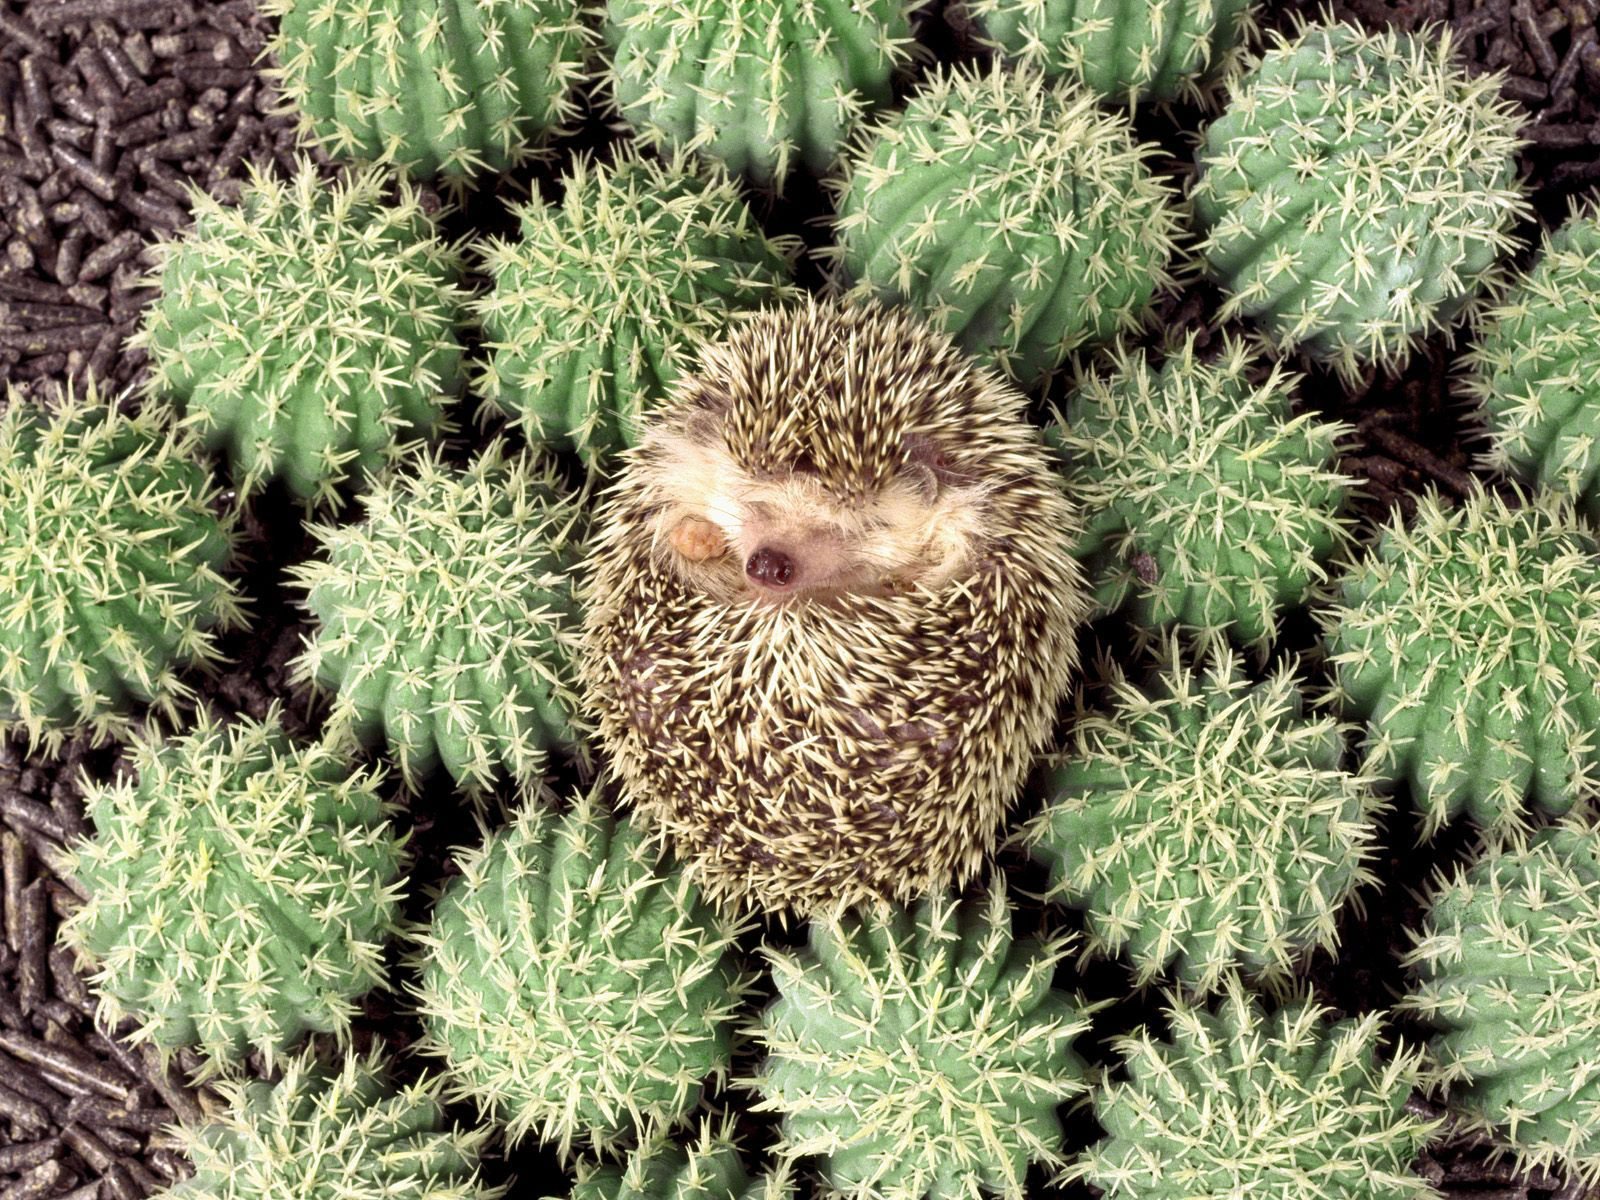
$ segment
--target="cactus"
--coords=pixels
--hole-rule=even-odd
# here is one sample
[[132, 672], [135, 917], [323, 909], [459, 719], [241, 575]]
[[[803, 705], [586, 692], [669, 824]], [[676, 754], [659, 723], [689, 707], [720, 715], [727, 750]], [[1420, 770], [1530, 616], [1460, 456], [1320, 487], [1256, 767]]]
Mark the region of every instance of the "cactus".
[[1553, 496], [1538, 493], [1519, 509], [1492, 493], [1479, 492], [1454, 511], [1444, 509], [1435, 495], [1422, 497], [1410, 529], [1397, 516], [1384, 530], [1377, 548], [1347, 570], [1331, 603], [1317, 614], [1347, 707], [1368, 721], [1367, 759], [1374, 774], [1406, 778], [1428, 835], [1464, 811], [1482, 825], [1501, 831], [1523, 825], [1525, 797], [1547, 812], [1562, 814], [1600, 781], [1600, 575], [1596, 538]]
[[1059, 417], [1046, 436], [1066, 452], [1068, 489], [1088, 521], [1074, 553], [1085, 563], [1103, 612], [1130, 606], [1135, 620], [1147, 627], [1183, 623], [1215, 645], [1231, 634], [1264, 652], [1275, 639], [1279, 610], [1301, 603], [1312, 585], [1327, 580], [1324, 564], [1349, 539], [1348, 520], [1339, 514], [1352, 482], [1332, 467], [1336, 443], [1348, 428], [1290, 412], [1297, 379], [1275, 362], [1269, 371], [1242, 341], [1227, 337], [1213, 362], [1197, 361], [1192, 332], [1178, 352], [1154, 369], [1143, 351], [1116, 350], [1114, 375], [1080, 378], [1064, 421]]
[[939, 73], [899, 112], [855, 140], [840, 196], [834, 257], [855, 294], [877, 294], [915, 307], [972, 354], [997, 365], [1025, 387], [1036, 384], [1059, 366], [1073, 346], [1139, 326], [1155, 290], [1167, 283], [1177, 217], [1169, 189], [1145, 165], [1154, 150], [1137, 145], [1126, 121], [1098, 110], [1092, 96], [1064, 81], [1048, 82], [1038, 73], [973, 68]]
[[228, 1107], [202, 1127], [178, 1129], [185, 1154], [194, 1163], [195, 1175], [163, 1193], [164, 1200], [248, 1200], [292, 1196], [299, 1200], [494, 1200], [504, 1192], [481, 1183], [477, 1167], [489, 1130], [447, 1127], [436, 1078], [398, 1087], [388, 1078], [388, 1063], [380, 1051], [359, 1057], [348, 1050], [336, 1067], [324, 1067], [307, 1054], [289, 1059], [275, 1085], [257, 1079], [221, 1081], [219, 1087]]
[[1482, 405], [1492, 436], [1492, 447], [1481, 463], [1487, 469], [1513, 471], [1540, 487], [1555, 490], [1583, 505], [1593, 521], [1600, 521], [1600, 372], [1593, 349], [1600, 344], [1600, 211], [1574, 212], [1558, 231], [1545, 237], [1539, 259], [1486, 314], [1486, 321], [1464, 357], [1466, 391]]
[[659, 849], [627, 819], [615, 821], [593, 792], [559, 815], [548, 801], [533, 803], [507, 828], [462, 858], [460, 876], [438, 901], [430, 928], [418, 936], [423, 1050], [444, 1058], [456, 1100], [467, 1098], [505, 1124], [514, 1143], [533, 1131], [567, 1157], [576, 1141], [607, 1154], [630, 1136], [649, 1138], [695, 1104], [703, 1079], [724, 1077], [732, 1054], [732, 1021], [753, 981], [735, 964], [733, 942], [743, 929], [713, 913], [678, 869], [658, 865]]
[[1512, 1141], [1520, 1171], [1564, 1164], [1589, 1187], [1600, 1181], [1600, 985], [1594, 965], [1600, 961], [1600, 845], [1589, 814], [1583, 821], [1570, 817], [1520, 843], [1498, 846], [1436, 885], [1426, 922], [1405, 962], [1421, 979], [1400, 1009], [1434, 1025], [1432, 1084], [1446, 1089], [1452, 1110], [1484, 1128], [1497, 1127]]
[[1404, 1107], [1423, 1067], [1420, 1052], [1398, 1047], [1386, 1062], [1379, 1062], [1380, 1018], [1377, 1013], [1330, 1023], [1326, 1011], [1306, 1001], [1291, 1002], [1268, 1017], [1233, 980], [1213, 1013], [1189, 1001], [1170, 996], [1164, 1014], [1171, 1029], [1170, 1042], [1156, 1042], [1145, 1028], [1115, 1041], [1127, 1079], [1109, 1082], [1094, 1095], [1095, 1114], [1109, 1135], [1066, 1173], [1066, 1179], [1088, 1179], [1110, 1200], [1196, 1200], [1201, 1197], [1260, 1197], [1264, 1200], [1433, 1200], [1439, 1195], [1409, 1168], [1441, 1123], [1411, 1116]]
[[5, 579], [0, 622], [0, 731], [25, 730], [30, 748], [57, 753], [68, 736], [86, 735], [98, 744], [125, 733], [134, 703], [146, 702], [171, 721], [192, 690], [177, 674], [180, 667], [209, 667], [220, 659], [213, 632], [238, 625], [244, 614], [234, 585], [220, 574], [235, 545], [234, 517], [218, 513], [217, 496], [191, 435], [173, 430], [170, 411], [153, 403], [133, 417], [102, 401], [92, 384], [84, 395], [68, 390], [54, 413], [47, 415], [12, 392], [0, 417], [0, 573]]
[[1447, 326], [1489, 276], [1499, 257], [1519, 244], [1509, 231], [1529, 210], [1516, 178], [1518, 109], [1499, 98], [1499, 76], [1468, 77], [1455, 61], [1448, 27], [1369, 34], [1346, 24], [1302, 26], [1294, 38], [1280, 36], [1234, 87], [1230, 107], [1206, 129], [1191, 198], [1205, 264], [1228, 293], [1218, 319], [1247, 314], [1262, 323], [1284, 350], [1303, 346], [1352, 381], [1370, 364], [1397, 370], [1421, 335]]
[[1111, 712], [1079, 716], [1066, 752], [1050, 765], [1047, 805], [1023, 828], [1018, 840], [1051, 868], [1051, 895], [1086, 910], [1090, 953], [1129, 953], [1142, 987], [1170, 965], [1186, 986], [1202, 994], [1217, 990], [1232, 971], [1243, 968], [1274, 987], [1284, 984], [1302, 953], [1336, 944], [1338, 910], [1355, 888], [1374, 881], [1367, 865], [1376, 840], [1375, 812], [1380, 802], [1372, 778], [1341, 768], [1345, 731], [1331, 716], [1305, 716], [1300, 687], [1287, 666], [1253, 685], [1229, 656], [1212, 658], [1200, 678], [1169, 643], [1152, 687], [1142, 691], [1114, 675]]
[[260, 723], [245, 717], [225, 726], [202, 709], [192, 730], [168, 742], [136, 738], [131, 756], [136, 777], [86, 789], [85, 804], [97, 833], [73, 845], [63, 871], [82, 885], [89, 899], [62, 925], [63, 941], [94, 964], [101, 1022], [110, 1028], [129, 1015], [142, 1023], [135, 1036], [163, 1048], [196, 1045], [210, 1058], [210, 1071], [236, 1064], [253, 1049], [270, 1065], [303, 1033], [314, 1029], [346, 1039], [355, 999], [383, 981], [383, 943], [394, 932], [401, 889], [401, 849], [378, 794], [379, 772], [353, 771], [325, 745], [295, 746], [283, 732], [275, 704]]
[[382, 172], [370, 169], [331, 186], [304, 159], [288, 183], [253, 171], [240, 205], [224, 205], [199, 192], [194, 195], [194, 225], [181, 239], [163, 245], [159, 296], [130, 345], [143, 346], [152, 359], [148, 391], [179, 399], [212, 448], [227, 447], [241, 492], [254, 493], [270, 478], [281, 474], [294, 494], [316, 504], [337, 504], [339, 484], [383, 468], [414, 448], [407, 436], [433, 437], [444, 427], [443, 405], [462, 387], [462, 351], [455, 330], [466, 294], [455, 285], [461, 266], [456, 248], [442, 243], [409, 185], [395, 183], [395, 200], [384, 200], [390, 183]]
[[698, 152], [779, 191], [798, 166], [818, 175], [832, 169], [843, 144], [865, 110], [890, 101], [893, 75], [908, 63], [912, 44], [910, 16], [922, 0], [855, 0], [847, 5], [825, 0], [606, 0], [603, 33], [609, 49], [609, 80], [616, 109], [646, 147]]
[[730, 1130], [731, 1120], [726, 1116], [718, 1127], [703, 1119], [694, 1143], [682, 1149], [664, 1136], [657, 1136], [631, 1153], [624, 1165], [599, 1164], [591, 1161], [579, 1162], [569, 1200], [788, 1200], [794, 1194], [793, 1179], [782, 1166], [752, 1181], [744, 1169]]
[[583, 553], [580, 508], [558, 495], [555, 476], [522, 456], [508, 458], [503, 441], [496, 439], [464, 470], [451, 469], [434, 454], [423, 454], [412, 469], [377, 482], [362, 500], [367, 516], [358, 524], [309, 527], [327, 556], [290, 569], [291, 586], [306, 591], [304, 603], [320, 624], [293, 668], [295, 682], [319, 682], [337, 690], [326, 732], [330, 738], [387, 739], [407, 783], [413, 787], [441, 763], [457, 783], [475, 795], [489, 789], [502, 769], [518, 782], [531, 783], [542, 774], [548, 748], [580, 745], [572, 656], [578, 634], [577, 572]]
[[535, 202], [515, 210], [521, 222], [520, 243], [487, 239], [481, 252], [495, 289], [475, 304], [492, 356], [477, 384], [491, 408], [512, 414], [530, 440], [576, 449], [591, 466], [619, 447], [635, 445], [643, 417], [682, 375], [692, 343], [720, 335], [732, 315], [790, 294], [790, 260], [799, 248], [793, 239], [767, 239], [734, 186], [720, 170], [693, 172], [679, 160], [664, 166], [633, 156], [612, 166], [596, 167], [579, 157], [567, 179], [560, 209]]
[[1056, 1107], [1085, 1091], [1084, 1064], [1068, 1046], [1089, 1024], [1075, 1000], [1050, 988], [1053, 970], [1066, 951], [1066, 940], [1014, 942], [1010, 901], [998, 887], [983, 898], [964, 902], [938, 895], [907, 908], [840, 911], [812, 921], [808, 948], [794, 953], [766, 950], [779, 994], [754, 1029], [769, 1055], [750, 1085], [764, 1097], [753, 1109], [781, 1113], [780, 1157], [816, 1155], [827, 1186], [848, 1195], [884, 1200], [976, 1200], [988, 1194], [1020, 1200], [1029, 1163], [1061, 1166], [1063, 1133]]
[[472, 176], [515, 168], [533, 156], [540, 141], [559, 132], [574, 115], [593, 36], [584, 22], [582, 0], [262, 0], [261, 11], [279, 22], [268, 48], [277, 65], [268, 72], [300, 119], [301, 135], [337, 157], [393, 164], [418, 177], [440, 176], [445, 184], [458, 192]]
[[1029, 68], [1037, 68], [1052, 76], [1067, 75], [1101, 96], [1135, 105], [1141, 100], [1201, 99], [1209, 85], [1235, 65], [1245, 44], [1255, 33], [1254, 12], [1258, 0], [1137, 0], [1131, 5], [1118, 0], [968, 0], [967, 9], [995, 50]]

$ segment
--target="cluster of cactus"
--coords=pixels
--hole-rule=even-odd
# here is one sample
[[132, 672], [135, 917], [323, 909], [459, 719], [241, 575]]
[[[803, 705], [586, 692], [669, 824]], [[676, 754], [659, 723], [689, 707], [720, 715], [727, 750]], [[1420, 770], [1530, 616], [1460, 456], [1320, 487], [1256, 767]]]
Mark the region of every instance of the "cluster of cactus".
[[694, 343], [719, 334], [733, 315], [788, 296], [794, 242], [765, 236], [734, 185], [722, 172], [636, 157], [600, 167], [580, 158], [566, 179], [559, 209], [535, 202], [516, 209], [522, 236], [516, 243], [489, 238], [480, 247], [494, 289], [474, 304], [490, 357], [477, 385], [489, 406], [511, 415], [530, 441], [574, 449], [592, 464], [617, 448], [636, 444], [643, 418], [681, 376]]
[[794, 1191], [792, 1175], [782, 1166], [751, 1179], [742, 1162], [727, 1119], [717, 1125], [703, 1119], [693, 1142], [682, 1147], [662, 1133], [631, 1152], [623, 1164], [589, 1161], [579, 1162], [569, 1200], [789, 1200]]
[[366, 741], [385, 738], [407, 782], [415, 785], [440, 764], [468, 792], [484, 793], [502, 771], [523, 784], [539, 779], [551, 748], [581, 745], [573, 671], [584, 516], [579, 505], [561, 496], [551, 471], [520, 455], [510, 457], [498, 438], [462, 471], [425, 453], [408, 469], [378, 481], [362, 499], [366, 517], [360, 523], [309, 527], [327, 556], [299, 565], [289, 575], [320, 624], [294, 668], [296, 678], [337, 689], [326, 733]]
[[1046, 434], [1064, 453], [1068, 488], [1087, 524], [1076, 544], [1103, 612], [1129, 605], [1136, 620], [1147, 627], [1181, 623], [1217, 644], [1230, 634], [1263, 650], [1275, 639], [1279, 610], [1302, 602], [1312, 585], [1326, 580], [1324, 565], [1348, 540], [1348, 522], [1340, 513], [1352, 480], [1332, 468], [1336, 444], [1347, 427], [1290, 411], [1297, 378], [1275, 363], [1269, 370], [1243, 341], [1228, 337], [1212, 362], [1196, 358], [1193, 334], [1157, 370], [1143, 352], [1117, 348], [1113, 374], [1082, 377], [1062, 418]]
[[340, 484], [378, 471], [445, 427], [445, 406], [463, 384], [462, 349], [456, 334], [466, 295], [457, 285], [462, 265], [456, 248], [441, 241], [415, 190], [373, 168], [331, 183], [304, 159], [290, 181], [254, 172], [238, 207], [197, 194], [192, 229], [163, 247], [159, 296], [130, 344], [144, 347], [152, 359], [147, 391], [180, 402], [211, 448], [227, 448], [241, 492], [252, 493], [279, 475], [294, 494], [313, 504], [335, 504]]
[[89, 896], [61, 928], [64, 942], [93, 964], [101, 1019], [109, 1027], [130, 1016], [141, 1024], [135, 1036], [163, 1048], [198, 1046], [216, 1071], [238, 1063], [252, 1050], [270, 1064], [308, 1030], [346, 1036], [356, 999], [383, 981], [383, 945], [397, 929], [402, 850], [378, 793], [381, 773], [351, 769], [327, 745], [294, 745], [273, 708], [261, 722], [244, 717], [226, 725], [202, 709], [190, 731], [169, 741], [135, 738], [132, 750], [133, 777], [88, 788], [84, 803], [97, 833], [73, 845], [63, 869]]
[[243, 611], [234, 585], [220, 573], [234, 548], [234, 517], [218, 514], [218, 497], [190, 434], [174, 429], [169, 411], [155, 403], [130, 416], [90, 391], [67, 393], [49, 415], [11, 393], [0, 417], [0, 568], [5, 594], [0, 606], [0, 729], [25, 731], [30, 745], [57, 752], [67, 736], [84, 735], [99, 743], [126, 731], [134, 704], [146, 703], [171, 720], [192, 691], [178, 673], [184, 667], [208, 667], [220, 658], [214, 634], [240, 623]]

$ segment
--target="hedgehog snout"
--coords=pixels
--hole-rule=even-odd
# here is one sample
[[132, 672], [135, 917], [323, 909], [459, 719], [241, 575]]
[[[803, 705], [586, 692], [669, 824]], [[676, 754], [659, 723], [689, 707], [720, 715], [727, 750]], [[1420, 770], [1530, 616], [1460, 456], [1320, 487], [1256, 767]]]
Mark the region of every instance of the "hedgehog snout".
[[754, 551], [747, 560], [745, 567], [747, 577], [758, 586], [776, 591], [786, 591], [795, 583], [798, 573], [798, 565], [793, 556], [784, 550], [770, 545], [763, 545]]

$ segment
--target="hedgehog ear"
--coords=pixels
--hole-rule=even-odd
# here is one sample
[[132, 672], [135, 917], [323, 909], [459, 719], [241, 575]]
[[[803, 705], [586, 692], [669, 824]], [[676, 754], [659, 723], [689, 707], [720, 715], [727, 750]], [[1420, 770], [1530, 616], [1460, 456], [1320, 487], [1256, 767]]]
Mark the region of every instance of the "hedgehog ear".
[[705, 445], [714, 444], [721, 439], [724, 424], [725, 410], [696, 406], [686, 417], [684, 423], [684, 434], [691, 441]]
[[964, 476], [951, 462], [941, 446], [932, 438], [916, 433], [909, 433], [902, 438], [902, 450], [909, 468], [914, 475], [926, 471], [938, 485], [958, 484], [966, 481]]

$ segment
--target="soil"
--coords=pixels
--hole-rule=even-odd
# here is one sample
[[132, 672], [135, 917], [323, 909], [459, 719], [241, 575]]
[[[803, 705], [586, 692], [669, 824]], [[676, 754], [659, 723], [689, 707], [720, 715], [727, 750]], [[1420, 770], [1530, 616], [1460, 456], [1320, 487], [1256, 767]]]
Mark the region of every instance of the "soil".
[[[147, 300], [145, 244], [180, 232], [187, 220], [186, 181], [233, 199], [250, 164], [284, 171], [295, 153], [294, 135], [253, 63], [265, 42], [265, 25], [245, 0], [0, 0], [0, 380], [24, 385], [19, 402], [47, 401], [54, 388], [92, 376], [120, 388], [140, 379], [142, 358], [119, 349]], [[197, 1116], [216, 1100], [183, 1084], [184, 1056], [167, 1072], [112, 1031], [96, 1031], [90, 990], [54, 942], [55, 927], [77, 899], [52, 867], [65, 843], [83, 832], [79, 777], [108, 778], [120, 768], [117, 750], [72, 746], [56, 761], [0, 742], [0, 1187], [0, 1200], [138, 1200], [182, 1176], [186, 1167], [163, 1123]], [[1529, 111], [1522, 167], [1542, 223], [1553, 227], [1600, 177], [1600, 0], [1333, 0], [1332, 15], [1374, 28], [1450, 25], [1471, 70], [1506, 70], [1504, 92]], [[1343, 468], [1362, 480], [1360, 514], [1368, 526], [1410, 509], [1422, 489], [1460, 495], [1473, 485], [1476, 429], [1452, 387], [1456, 350], [1445, 336], [1429, 339], [1402, 372], [1351, 388], [1311, 366], [1301, 387], [1305, 405], [1353, 427]], [[283, 582], [285, 567], [314, 553], [295, 503], [271, 489], [246, 512], [246, 558], [237, 569], [256, 621], [224, 640], [230, 668], [192, 683], [215, 709], [261, 717], [276, 700], [292, 732], [316, 735], [321, 703], [290, 685], [287, 667], [308, 631]], [[1383, 883], [1346, 912], [1338, 964], [1325, 954], [1306, 964], [1306, 986], [1339, 1015], [1386, 1009], [1407, 985], [1398, 961], [1423, 913], [1418, 883], [1469, 854], [1472, 830], [1458, 824], [1420, 845], [1405, 794], [1396, 795], [1377, 871]], [[1517, 1176], [1489, 1140], [1451, 1134], [1418, 1160], [1419, 1173], [1456, 1200], [1575, 1200], [1584, 1193], [1556, 1176]], [[536, 191], [551, 199], [574, 153], [604, 154], [616, 136], [597, 110], [542, 163], [484, 187], [442, 218], [448, 235], [515, 232], [506, 204]], [[451, 851], [482, 836], [471, 810], [443, 784], [399, 801], [415, 855], [410, 915], [421, 918], [450, 871]], [[1146, 1022], [1160, 1029], [1159, 994], [1131, 995], [1124, 963], [1063, 970], [1059, 986], [1117, 1002], [1101, 1011], [1079, 1050], [1110, 1066], [1109, 1039]], [[817, 183], [797, 183], [784, 197], [751, 197], [771, 232], [799, 234], [812, 249], [827, 243], [827, 195]], [[417, 1036], [396, 962], [390, 991], [373, 993], [356, 1025], [358, 1046], [380, 1038], [399, 1053]], [[1139, 135], [1166, 148], [1161, 167], [1182, 183], [1202, 112], [1181, 109], [1140, 113]], [[493, 1151], [484, 1174], [557, 1195], [566, 1191], [554, 1155], [527, 1146]], [[1163, 297], [1154, 329], [1210, 339], [1217, 295], [1196, 282]], [[955, 4], [933, 3], [919, 35], [934, 62], [977, 56]], [[773, 1140], [770, 1124], [748, 1113], [743, 1095], [708, 1094], [705, 1108], [735, 1107], [753, 1159]], [[1324, 11], [1325, 0], [1270, 4], [1263, 23], [1279, 30]], [[1112, 619], [1085, 631], [1085, 648], [1127, 649], [1133, 632]], [[1011, 854], [1001, 862], [1020, 894], [1040, 890], [1039, 868]], [[1022, 902], [1023, 929], [1076, 923], [1074, 914]], [[1291, 621], [1280, 653], [1314, 655], [1314, 629], [1306, 619]], [[1069, 1115], [1069, 1151], [1098, 1137], [1094, 1120], [1081, 1109]], [[1037, 1198], [1092, 1195], [1088, 1189], [1057, 1190], [1037, 1171], [1030, 1190]], [[798, 944], [803, 931], [773, 926], [747, 941]], [[807, 259], [801, 279], [820, 288], [823, 270]], [[1395, 1033], [1414, 1040], [1427, 1032], [1398, 1023]], [[421, 1065], [402, 1055], [398, 1069], [414, 1073]], [[1022, 811], [1040, 802], [1030, 787]]]

